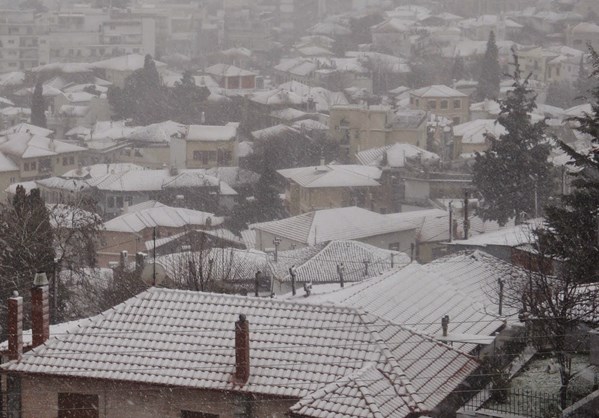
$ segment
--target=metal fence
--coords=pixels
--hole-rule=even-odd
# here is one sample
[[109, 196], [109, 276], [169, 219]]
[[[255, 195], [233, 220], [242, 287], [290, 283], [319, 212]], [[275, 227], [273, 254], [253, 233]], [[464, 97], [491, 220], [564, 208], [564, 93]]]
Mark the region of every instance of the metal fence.
[[[532, 418], [551, 418], [559, 416], [559, 396], [555, 394], [550, 394], [534, 392], [527, 390], [514, 390], [506, 390], [504, 401], [500, 402], [493, 399], [489, 399], [489, 393], [485, 391], [480, 392], [468, 401], [464, 406], [464, 410], [474, 411], [482, 409], [497, 412], [503, 414], [509, 414]], [[568, 405], [572, 401], [568, 398]]]

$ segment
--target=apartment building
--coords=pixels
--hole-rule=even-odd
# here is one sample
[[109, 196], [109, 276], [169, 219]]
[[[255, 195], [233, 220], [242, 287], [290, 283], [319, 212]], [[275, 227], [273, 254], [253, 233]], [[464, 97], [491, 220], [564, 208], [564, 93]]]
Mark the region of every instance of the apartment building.
[[459, 91], [444, 85], [433, 85], [410, 92], [410, 104], [411, 108], [431, 112], [438, 116], [444, 117], [452, 121], [454, 125], [460, 124], [469, 120], [469, 112], [470, 100], [467, 95]]
[[33, 11], [13, 10], [0, 10], [0, 73], [5, 72], [30, 69], [39, 65], [48, 62], [40, 59], [40, 51], [46, 43], [47, 26], [39, 22]]

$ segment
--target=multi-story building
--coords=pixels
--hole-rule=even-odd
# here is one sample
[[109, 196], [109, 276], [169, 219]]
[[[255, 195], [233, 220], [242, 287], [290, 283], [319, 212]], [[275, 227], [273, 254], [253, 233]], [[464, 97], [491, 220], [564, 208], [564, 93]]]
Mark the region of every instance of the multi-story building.
[[398, 113], [393, 113], [388, 107], [380, 106], [373, 106], [367, 107], [356, 105], [349, 105], [345, 106], [333, 106], [330, 111], [329, 128], [329, 135], [340, 144], [340, 159], [345, 161], [352, 160], [359, 151], [391, 145], [397, 143], [407, 143], [426, 149], [427, 134], [426, 129], [426, 113], [421, 111], [410, 111]]
[[430, 112], [448, 119], [455, 125], [465, 122], [469, 120], [469, 112], [470, 100], [467, 95], [459, 91], [444, 85], [433, 85], [410, 92], [410, 104], [411, 108]]
[[568, 45], [578, 49], [586, 51], [587, 49], [587, 45], [590, 44], [595, 50], [599, 50], [599, 25], [592, 23], [582, 22], [567, 31], [567, 37]]
[[29, 69], [48, 62], [40, 59], [40, 51], [47, 41], [44, 36], [47, 32], [47, 26], [39, 22], [33, 11], [13, 10], [0, 10], [0, 73], [5, 72]]

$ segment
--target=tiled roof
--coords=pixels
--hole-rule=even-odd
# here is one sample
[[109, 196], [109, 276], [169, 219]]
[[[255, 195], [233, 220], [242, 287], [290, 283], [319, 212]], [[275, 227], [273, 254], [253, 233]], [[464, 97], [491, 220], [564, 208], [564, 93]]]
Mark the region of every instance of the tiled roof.
[[418, 97], [422, 97], [426, 98], [429, 97], [433, 98], [440, 97], [468, 97], [463, 93], [448, 86], [442, 85], [432, 85], [416, 90], [412, 91], [411, 94]]
[[[498, 313], [498, 278], [507, 281], [508, 277], [513, 280], [517, 278], [524, 279], [529, 276], [524, 270], [481, 251], [476, 250], [457, 253], [435, 260], [423, 267], [432, 274], [441, 276], [461, 292], [486, 307], [488, 312], [494, 314]], [[517, 314], [517, 310], [504, 305], [503, 310], [504, 316], [512, 316]]]
[[293, 253], [298, 250], [293, 251], [279, 252], [278, 257], [280, 264], [287, 268], [278, 269], [278, 279], [285, 281], [291, 281], [288, 268], [295, 264], [297, 282], [329, 283], [339, 281], [339, 276], [337, 270], [337, 265], [344, 264], [344, 281], [349, 282], [361, 281], [369, 277], [376, 276], [397, 266], [408, 264], [411, 260], [406, 254], [395, 251], [386, 250], [356, 241], [333, 241], [324, 246], [316, 247], [317, 252], [302, 262]]
[[82, 152], [86, 149], [69, 143], [52, 139], [26, 132], [28, 133], [19, 133], [9, 134], [4, 137], [4, 141], [0, 145], [0, 151], [19, 158], [33, 158], [49, 156], [54, 156], [65, 153]]
[[210, 219], [210, 225], [215, 226], [223, 223], [223, 218], [217, 217], [213, 214], [184, 208], [177, 208], [164, 206], [145, 209], [130, 213], [126, 213], [107, 222], [103, 225], [106, 231], [125, 232], [139, 232], [147, 228], [158, 227], [165, 227], [180, 228], [195, 225], [206, 225]]
[[355, 187], [380, 186], [379, 180], [383, 172], [377, 167], [357, 165], [322, 165], [317, 167], [304, 167], [279, 170], [277, 172], [284, 177], [293, 181], [303, 187], [310, 188], [337, 187]]
[[[450, 318], [450, 333], [478, 336], [490, 336], [502, 326], [504, 322], [496, 316], [486, 312], [487, 305], [461, 291], [441, 275], [429, 271], [419, 264], [413, 263], [406, 266], [386, 272], [381, 275], [344, 288], [337, 287], [332, 289], [328, 286], [321, 294], [318, 287], [313, 289], [313, 297], [296, 296], [296, 301], [308, 303], [332, 303], [364, 310], [394, 323], [409, 326], [428, 335], [439, 337], [442, 333], [441, 318], [448, 314]], [[455, 348], [470, 350], [474, 346], [461, 344]]]
[[[214, 390], [227, 390], [300, 399], [306, 397], [298, 407], [313, 404], [317, 396], [327, 408], [337, 408], [336, 404], [349, 402], [345, 397], [322, 397], [319, 390], [335, 382], [352, 388], [351, 380], [371, 378], [381, 373], [387, 378], [369, 382], [369, 394], [351, 388], [347, 396], [364, 397], [356, 406], [372, 403], [380, 410], [402, 411], [383, 416], [405, 417], [410, 412], [425, 412], [433, 409], [470, 374], [478, 368], [478, 362], [472, 358], [432, 339], [359, 310], [332, 306], [306, 305], [274, 300], [152, 288], [107, 311], [75, 329], [51, 339], [43, 345], [24, 354], [20, 361], [7, 363], [1, 367], [6, 371], [94, 379], [105, 379]], [[237, 385], [232, 379], [235, 367], [234, 324], [240, 314], [245, 314], [249, 322], [250, 334], [250, 376], [245, 386]], [[373, 417], [361, 407], [342, 415], [349, 417]], [[393, 393], [392, 405], [384, 394]]]
[[189, 125], [187, 129], [186, 140], [191, 141], [229, 141], [234, 140], [237, 136], [238, 128], [239, 124], [231, 122], [223, 126], [211, 125]]
[[265, 231], [280, 237], [285, 237], [297, 242], [311, 245], [336, 240], [351, 240], [408, 230], [417, 229], [415, 225], [405, 222], [400, 222], [387, 216], [356, 207], [346, 207], [320, 210], [280, 220], [250, 225], [252, 229]]
[[410, 144], [397, 143], [397, 144], [390, 145], [378, 148], [373, 148], [358, 152], [356, 156], [359, 162], [364, 165], [373, 166], [380, 166], [382, 163], [383, 157], [386, 153], [387, 159], [387, 165], [391, 167], [404, 167], [407, 160], [413, 160], [425, 162], [437, 161], [441, 158], [436, 154], [418, 147], [414, 145]]

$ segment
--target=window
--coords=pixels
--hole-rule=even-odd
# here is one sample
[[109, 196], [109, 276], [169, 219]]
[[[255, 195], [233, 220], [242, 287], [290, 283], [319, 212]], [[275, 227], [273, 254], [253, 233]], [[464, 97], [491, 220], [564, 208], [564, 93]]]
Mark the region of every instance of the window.
[[203, 412], [199, 412], [182, 410], [181, 413], [181, 418], [219, 418], [219, 415], [215, 414], [207, 413]]
[[23, 170], [25, 171], [29, 171], [29, 163], [27, 162], [25, 162], [23, 166]]
[[69, 159], [69, 165], [73, 165], [75, 164], [75, 160], [74, 156], [70, 156]]
[[114, 197], [108, 197], [107, 200], [107, 207], [110, 208], [114, 208]]
[[448, 101], [446, 100], [441, 100], [440, 104], [440, 108], [443, 109], [448, 109]]
[[428, 108], [431, 109], [436, 109], [437, 105], [436, 107], [436, 101], [434, 100], [429, 100], [427, 103]]
[[460, 99], [456, 99], [453, 101], [453, 105], [454, 109], [461, 109], [462, 105], [462, 101]]
[[58, 418], [99, 418], [99, 396], [92, 394], [66, 393], [58, 393]]
[[200, 151], [193, 151], [193, 160], [196, 161], [201, 161], [203, 158], [203, 153]]
[[458, 125], [462, 122], [461, 121], [459, 117], [454, 117], [452, 120], [454, 126], [457, 125]]
[[33, 162], [31, 162], [30, 165], [30, 170], [36, 170], [36, 167], [37, 165], [35, 161]]
[[122, 208], [123, 206], [123, 198], [122, 196], [118, 196], [115, 198], [116, 202], [116, 207], [118, 208]]
[[62, 165], [65, 166], [69, 165], [68, 164], [68, 157], [63, 157], [62, 161]]

